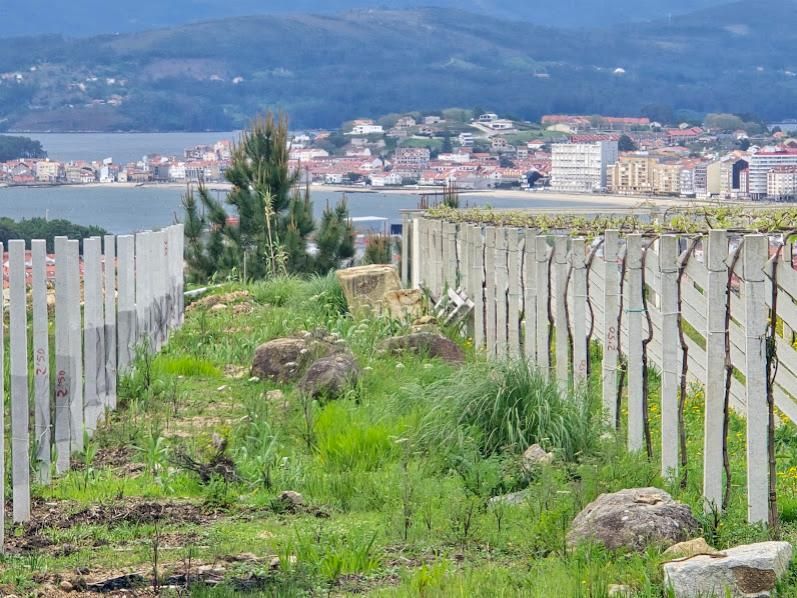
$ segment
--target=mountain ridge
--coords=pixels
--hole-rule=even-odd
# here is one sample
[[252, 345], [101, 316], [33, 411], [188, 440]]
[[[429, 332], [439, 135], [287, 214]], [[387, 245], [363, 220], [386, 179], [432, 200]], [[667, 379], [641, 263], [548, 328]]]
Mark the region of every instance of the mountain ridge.
[[[654, 106], [668, 110], [752, 112], [768, 118], [791, 116], [787, 107], [797, 102], [797, 58], [791, 58], [797, 34], [789, 25], [797, 15], [797, 4], [791, 0], [742, 1], [663, 21], [581, 31], [563, 30], [450, 9], [362, 10], [335, 15], [303, 14], [231, 18], [121, 35], [105, 35], [87, 39], [68, 39], [56, 36], [0, 40], [0, 127], [15, 130], [198, 130], [237, 127], [265, 109], [285, 109], [299, 127], [332, 127], [349, 118], [415, 110], [436, 110], [451, 106], [480, 106], [534, 120], [547, 112], [634, 114]], [[757, 11], [755, 19], [742, 18], [753, 5]]]

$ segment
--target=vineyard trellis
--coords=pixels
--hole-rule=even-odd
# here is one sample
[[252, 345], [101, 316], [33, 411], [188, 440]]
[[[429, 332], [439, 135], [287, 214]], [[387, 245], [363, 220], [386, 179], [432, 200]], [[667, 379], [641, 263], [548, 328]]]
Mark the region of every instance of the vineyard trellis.
[[[170, 331], [180, 326], [183, 319], [183, 225], [174, 225], [164, 229], [129, 235], [84, 238], [81, 260], [79, 241], [56, 236], [54, 259], [47, 255], [45, 240], [32, 240], [28, 254], [24, 240], [9, 240], [7, 249], [8, 359], [10, 386], [4, 386], [5, 323], [0, 326], [0, 397], [10, 396], [10, 427], [12, 516], [15, 524], [31, 520], [31, 472], [37, 483], [46, 485], [70, 469], [71, 457], [84, 449], [84, 437], [91, 437], [107, 413], [116, 407], [117, 378], [131, 367], [135, 353], [141, 345], [155, 352], [167, 341]], [[0, 469], [5, 466], [5, 410], [0, 409]], [[54, 307], [49, 309], [50, 284], [47, 271], [54, 269]], [[5, 515], [0, 516], [0, 550], [5, 536]], [[5, 497], [5, 476], [0, 476], [0, 491]], [[0, 316], [6, 303], [0, 301]], [[54, 327], [54, 341], [49, 336]]]
[[594, 341], [602, 346], [600, 385], [607, 422], [616, 427], [620, 420], [619, 399], [625, 391], [627, 444], [630, 451], [652, 450], [648, 415], [648, 367], [658, 369], [661, 379], [660, 465], [663, 477], [684, 483], [687, 461], [683, 405], [689, 383], [704, 388], [703, 493], [706, 510], [721, 510], [728, 501], [727, 412], [730, 408], [746, 418], [748, 521], [775, 524], [773, 412], [797, 421], [797, 353], [793, 331], [797, 328], [797, 270], [793, 267], [792, 246], [797, 209], [722, 208], [693, 210], [647, 210], [588, 218], [506, 211], [437, 209], [405, 213], [402, 266], [405, 284], [426, 289], [434, 298], [452, 286], [466, 291], [475, 305], [472, 329], [474, 344], [493, 358], [523, 356], [565, 388], [583, 383], [589, 371], [589, 344]]

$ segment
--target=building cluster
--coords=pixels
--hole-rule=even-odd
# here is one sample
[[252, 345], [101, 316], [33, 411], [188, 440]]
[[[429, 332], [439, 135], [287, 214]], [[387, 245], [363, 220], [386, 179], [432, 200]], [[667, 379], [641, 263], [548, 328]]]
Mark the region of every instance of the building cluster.
[[[662, 124], [643, 117], [623, 117], [550, 114], [537, 123], [515, 121], [490, 112], [476, 115], [469, 121], [448, 121], [440, 115], [407, 115], [379, 120], [360, 119], [347, 123], [340, 131], [307, 131], [293, 134], [288, 160], [303, 183], [368, 186], [376, 188], [411, 186], [475, 189], [548, 187], [558, 192], [677, 196], [703, 198], [797, 200], [797, 139], [790, 139], [787, 126], [751, 137], [744, 131], [713, 131], [691, 123]], [[222, 182], [232, 156], [233, 141], [227, 140], [186, 149], [181, 157], [149, 155], [132, 164], [115, 164], [111, 158], [98, 162], [39, 160], [16, 160], [0, 164], [0, 185], [184, 182]]]
[[204, 145], [186, 149], [182, 157], [149, 155], [136, 162], [125, 164], [116, 164], [111, 157], [100, 161], [62, 161], [47, 159], [19, 159], [0, 163], [0, 183], [15, 185], [91, 184], [96, 183], [132, 183], [222, 181], [231, 157], [232, 141], [224, 140], [212, 145]]

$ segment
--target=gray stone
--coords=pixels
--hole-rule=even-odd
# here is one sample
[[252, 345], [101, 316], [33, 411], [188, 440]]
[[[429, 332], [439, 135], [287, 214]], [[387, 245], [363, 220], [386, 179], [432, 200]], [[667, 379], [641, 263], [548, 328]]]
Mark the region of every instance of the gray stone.
[[714, 596], [744, 598], [770, 596], [775, 587], [777, 580], [787, 572], [792, 556], [792, 546], [787, 542], [777, 542], [773, 541], [739, 546], [724, 551], [724, 556], [712, 555], [700, 555], [665, 563], [663, 567], [665, 587], [671, 588], [676, 598], [692, 598]]
[[381, 312], [385, 307], [385, 294], [391, 291], [399, 291], [401, 287], [396, 268], [390, 265], [372, 264], [373, 265], [360, 266], [336, 271], [336, 275], [340, 284], [347, 302], [350, 312], [356, 316], [363, 316]]
[[630, 598], [633, 594], [633, 590], [629, 586], [622, 584], [610, 584], [607, 589], [607, 596], [611, 597], [615, 597]]
[[554, 459], [554, 454], [551, 452], [546, 452], [540, 445], [535, 443], [527, 448], [522, 455], [522, 466], [524, 470], [531, 471], [540, 466], [552, 463]]
[[293, 491], [283, 491], [279, 497], [280, 500], [286, 507], [294, 509], [304, 507], [306, 503], [303, 497], [300, 493]]
[[523, 504], [529, 498], [529, 490], [522, 490], [520, 491], [497, 496], [490, 498], [489, 503], [491, 505], [514, 505]]
[[597, 542], [611, 550], [623, 548], [642, 552], [649, 545], [668, 545], [685, 540], [695, 535], [699, 525], [688, 506], [676, 501], [665, 491], [651, 487], [628, 489], [609, 494], [602, 494], [579, 513], [574, 520], [568, 533], [567, 542], [571, 547], [585, 541]]
[[316, 397], [323, 396], [327, 398], [335, 398], [348, 389], [357, 382], [359, 375], [359, 369], [353, 357], [347, 353], [341, 353], [316, 360], [307, 370], [299, 384], [300, 389], [309, 396]]
[[443, 335], [431, 332], [416, 332], [407, 335], [399, 336], [388, 339], [382, 343], [381, 348], [391, 353], [398, 354], [409, 352], [423, 355], [433, 358], [439, 358], [449, 363], [460, 364], [466, 360], [463, 350], [455, 343]]
[[250, 373], [251, 377], [256, 377], [262, 380], [270, 380], [285, 383], [298, 381], [302, 376], [309, 365], [316, 359], [347, 351], [346, 347], [332, 342], [326, 337], [322, 338], [312, 333], [302, 337], [291, 337], [274, 339], [261, 345], [256, 349]]

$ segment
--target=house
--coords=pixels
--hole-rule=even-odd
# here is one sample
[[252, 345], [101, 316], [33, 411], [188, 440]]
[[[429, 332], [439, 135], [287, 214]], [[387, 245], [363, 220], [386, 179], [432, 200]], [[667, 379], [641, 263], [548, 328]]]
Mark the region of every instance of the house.
[[371, 186], [376, 187], [380, 187], [401, 185], [402, 181], [402, 177], [398, 174], [393, 172], [380, 175], [371, 175], [370, 178]]
[[347, 132], [346, 135], [360, 135], [383, 134], [384, 132], [382, 125], [368, 124], [362, 124], [360, 125], [355, 125], [350, 132]]
[[504, 119], [497, 119], [486, 123], [486, 126], [491, 129], [497, 131], [505, 131], [514, 129], [514, 124], [512, 121]]
[[461, 145], [465, 147], [469, 147], [473, 146], [474, 142], [474, 137], [472, 133], [467, 132], [459, 133], [458, 140]]
[[496, 137], [492, 137], [490, 141], [491, 146], [491, 150], [498, 152], [506, 150], [510, 146], [507, 140], [503, 137], [498, 136]]
[[394, 158], [394, 168], [401, 170], [405, 170], [415, 172], [420, 172], [428, 168], [431, 154], [429, 148], [397, 148]]
[[440, 124], [445, 122], [443, 118], [433, 115], [428, 116], [424, 117], [423, 121], [425, 125], [431, 125]]
[[405, 129], [410, 128], [416, 126], [416, 121], [413, 117], [409, 116], [402, 116], [396, 121], [395, 128], [400, 129]]
[[494, 113], [486, 113], [480, 115], [477, 120], [478, 122], [483, 124], [490, 123], [498, 119], [498, 115]]
[[61, 164], [57, 162], [48, 159], [36, 161], [34, 169], [35, 171], [35, 177], [38, 182], [51, 183], [55, 183], [60, 178]]

